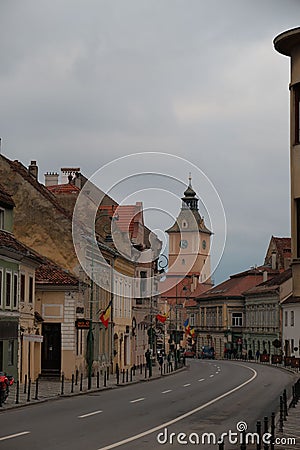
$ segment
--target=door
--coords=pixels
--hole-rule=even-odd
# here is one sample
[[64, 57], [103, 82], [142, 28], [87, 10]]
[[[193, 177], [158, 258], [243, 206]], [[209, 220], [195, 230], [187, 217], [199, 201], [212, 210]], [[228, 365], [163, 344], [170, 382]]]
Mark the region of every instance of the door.
[[42, 348], [42, 355], [41, 366], [42, 374], [47, 375], [59, 376], [61, 369], [61, 323], [42, 323], [42, 333], [43, 337]]

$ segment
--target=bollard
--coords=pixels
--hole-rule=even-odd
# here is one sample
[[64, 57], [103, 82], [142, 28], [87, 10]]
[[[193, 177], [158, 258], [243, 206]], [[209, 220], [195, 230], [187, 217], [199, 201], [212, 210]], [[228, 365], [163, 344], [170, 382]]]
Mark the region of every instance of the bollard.
[[279, 427], [279, 431], [282, 432], [283, 432], [283, 399], [281, 395], [280, 397], [280, 410]]
[[118, 386], [119, 384], [119, 369], [117, 369], [116, 372], [116, 382]]
[[126, 369], [126, 383], [128, 383], [129, 377], [128, 369]]
[[39, 384], [39, 380], [37, 377], [35, 387], [35, 400], [38, 400], [38, 390]]
[[72, 374], [71, 389], [71, 393], [74, 393], [74, 374]]
[[17, 380], [16, 385], [16, 399], [15, 403], [18, 404], [19, 404], [19, 380]]
[[76, 369], [75, 376], [75, 383], [76, 387], [78, 384], [78, 377], [79, 373], [78, 369]]
[[100, 374], [98, 370], [97, 372], [97, 389], [99, 389], [100, 385]]
[[83, 389], [83, 375], [81, 372], [80, 377], [80, 391], [84, 390]]
[[62, 373], [61, 380], [61, 395], [64, 395], [64, 373]]
[[246, 443], [246, 433], [244, 430], [242, 433], [242, 442], [240, 448], [240, 450], [247, 450]]
[[136, 366], [134, 363], [133, 368], [133, 375], [135, 378], [136, 372]]
[[284, 389], [283, 393], [283, 397], [284, 413], [284, 420], [287, 420], [288, 413], [287, 400], [287, 394], [286, 389]]
[[106, 370], [107, 376], [107, 381], [109, 381], [110, 371], [108, 366]]
[[140, 364], [140, 374], [144, 373], [143, 372], [143, 366], [144, 365]]
[[224, 450], [224, 442], [223, 441], [219, 443], [219, 448], [218, 446], [219, 450]]
[[145, 378], [147, 378], [147, 365], [145, 365]]
[[107, 372], [105, 369], [104, 374], [104, 381], [103, 379], [104, 387], [108, 386], [107, 385]]
[[131, 368], [130, 371], [130, 382], [134, 381], [133, 380], [133, 368]]
[[30, 396], [31, 386], [31, 379], [29, 379], [28, 384], [28, 389], [27, 402], [31, 401], [30, 400]]
[[123, 369], [122, 372], [122, 382], [124, 385], [125, 381], [125, 369]]
[[[264, 419], [264, 434], [268, 433], [268, 417], [265, 416]], [[268, 444], [264, 444], [264, 450], [268, 450], [269, 449], [269, 445]]]
[[256, 450], [261, 450], [261, 421], [257, 421], [256, 426], [256, 430], [257, 434], [259, 437], [256, 448]]
[[271, 450], [274, 450], [275, 448], [275, 412], [272, 412], [271, 417]]
[[26, 394], [27, 386], [27, 374], [25, 374], [24, 385], [24, 394]]

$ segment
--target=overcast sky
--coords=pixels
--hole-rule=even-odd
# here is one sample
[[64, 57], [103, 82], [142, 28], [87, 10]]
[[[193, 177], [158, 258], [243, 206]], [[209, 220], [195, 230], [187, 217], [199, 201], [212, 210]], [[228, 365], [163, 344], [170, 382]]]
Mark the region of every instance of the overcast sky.
[[27, 165], [32, 158], [38, 161], [41, 182], [45, 171], [58, 171], [63, 166], [79, 166], [88, 177], [101, 166], [115, 158], [138, 152], [157, 151], [184, 157], [201, 169], [213, 183], [222, 200], [227, 218], [228, 232], [226, 248], [215, 278], [218, 283], [231, 274], [262, 263], [271, 235], [286, 236], [290, 235], [289, 204], [289, 59], [275, 52], [272, 41], [276, 35], [287, 29], [299, 26], [300, 0], [118, 0], [21, 0], [1, 0], [0, 9], [0, 86], [1, 96], [0, 115], [2, 152], [11, 159], [18, 159]]

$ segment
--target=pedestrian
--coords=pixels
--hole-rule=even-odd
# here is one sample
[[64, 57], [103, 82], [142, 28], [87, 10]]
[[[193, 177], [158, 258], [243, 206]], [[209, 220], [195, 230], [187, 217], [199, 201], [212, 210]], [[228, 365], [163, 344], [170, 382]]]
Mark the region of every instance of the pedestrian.
[[158, 362], [160, 367], [161, 375], [162, 373], [163, 360], [163, 356], [161, 354], [158, 359]]
[[256, 360], [258, 361], [260, 356], [260, 352], [258, 349], [256, 352]]

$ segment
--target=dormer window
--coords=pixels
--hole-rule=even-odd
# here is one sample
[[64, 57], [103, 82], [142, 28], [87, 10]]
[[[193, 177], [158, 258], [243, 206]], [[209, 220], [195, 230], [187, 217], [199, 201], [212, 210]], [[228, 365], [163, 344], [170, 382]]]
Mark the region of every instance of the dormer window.
[[182, 228], [185, 228], [185, 230], [188, 226], [188, 224], [186, 220], [183, 220], [182, 223]]

